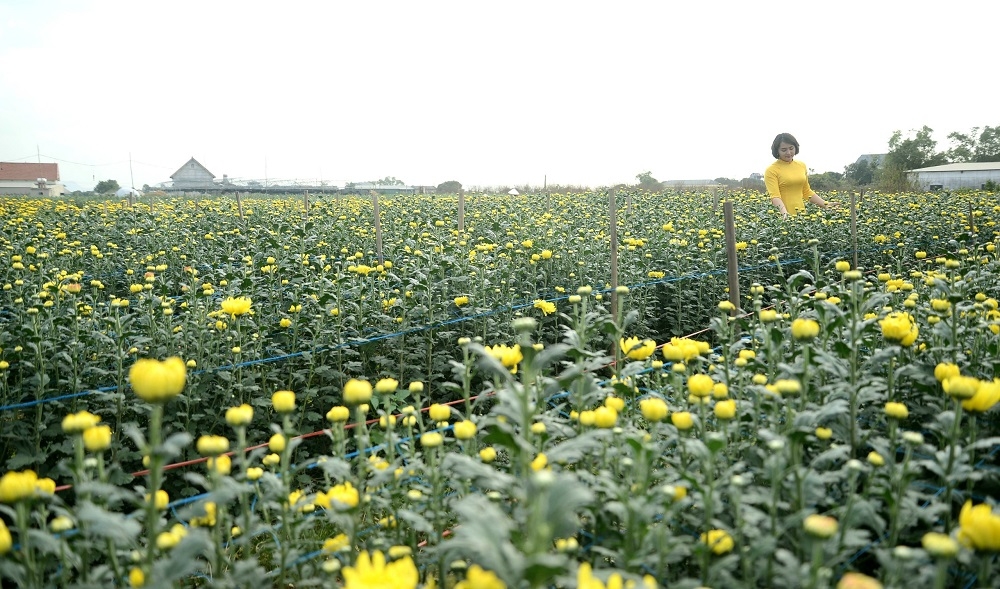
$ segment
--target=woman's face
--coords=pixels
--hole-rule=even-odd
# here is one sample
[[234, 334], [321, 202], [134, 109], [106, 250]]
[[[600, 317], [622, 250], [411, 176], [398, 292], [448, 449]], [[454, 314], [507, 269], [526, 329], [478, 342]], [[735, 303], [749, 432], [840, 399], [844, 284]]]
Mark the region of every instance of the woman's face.
[[783, 142], [781, 142], [778, 151], [779, 159], [786, 162], [792, 162], [795, 154], [796, 154], [796, 149], [794, 145]]

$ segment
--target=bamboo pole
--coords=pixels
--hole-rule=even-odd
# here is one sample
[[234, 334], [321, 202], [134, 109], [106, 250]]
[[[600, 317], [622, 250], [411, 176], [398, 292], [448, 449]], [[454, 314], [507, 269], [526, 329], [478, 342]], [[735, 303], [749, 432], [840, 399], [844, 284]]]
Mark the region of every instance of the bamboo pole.
[[458, 229], [460, 233], [464, 233], [465, 229], [465, 193], [464, 189], [460, 188], [458, 192]]
[[729, 301], [733, 304], [734, 308], [731, 313], [734, 317], [740, 312], [741, 304], [739, 278], [739, 272], [737, 254], [733, 202], [727, 198], [723, 203], [727, 263], [727, 271], [729, 291]]

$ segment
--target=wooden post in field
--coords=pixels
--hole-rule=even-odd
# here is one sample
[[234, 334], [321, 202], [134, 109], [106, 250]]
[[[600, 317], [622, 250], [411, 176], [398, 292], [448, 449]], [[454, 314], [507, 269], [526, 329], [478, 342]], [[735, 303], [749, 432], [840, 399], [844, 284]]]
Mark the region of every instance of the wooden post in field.
[[463, 234], [465, 230], [465, 194], [464, 189], [460, 188], [458, 192], [458, 231]]
[[632, 204], [632, 191], [628, 191], [626, 194], [626, 216], [631, 217], [633, 205]]
[[618, 246], [617, 223], [617, 207], [615, 189], [611, 188], [609, 191], [609, 222], [610, 244], [610, 271], [611, 295], [611, 308], [612, 318], [615, 323], [619, 321], [618, 310], [618, 296], [617, 292], [618, 282]]
[[851, 190], [851, 200], [850, 204], [851, 210], [851, 217], [850, 224], [853, 255], [853, 269], [858, 269], [858, 257], [857, 234], [857, 206], [855, 193]]
[[236, 194], [236, 199], [238, 207], [238, 213], [241, 221], [245, 221], [244, 214], [244, 210], [241, 197], [241, 193], [238, 191]]
[[310, 207], [309, 198], [309, 194], [308, 190], [306, 190], [303, 197], [304, 209], [304, 220], [308, 222], [308, 218]]
[[736, 242], [733, 201], [726, 199], [723, 203], [724, 214], [725, 236], [728, 272], [729, 301], [733, 304], [734, 310], [731, 312], [733, 316], [740, 312], [741, 305], [739, 281], [739, 275]]
[[376, 239], [376, 247], [379, 264], [383, 264], [384, 262], [382, 234], [380, 218], [380, 210], [378, 194], [375, 190], [371, 190], [371, 194], [373, 205], [373, 211]]
[[858, 206], [862, 206], [862, 202], [864, 197], [864, 189], [862, 188], [858, 197]]
[[718, 187], [713, 188], [713, 213], [717, 213], [719, 202], [720, 201], [718, 193]]

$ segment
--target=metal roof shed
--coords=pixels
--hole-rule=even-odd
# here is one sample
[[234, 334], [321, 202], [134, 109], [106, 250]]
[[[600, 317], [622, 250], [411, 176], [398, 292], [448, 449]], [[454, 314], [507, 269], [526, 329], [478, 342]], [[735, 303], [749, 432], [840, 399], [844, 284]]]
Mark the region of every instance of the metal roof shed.
[[1000, 184], [1000, 162], [972, 162], [941, 165], [907, 171], [908, 178], [921, 190], [982, 189], [986, 183], [991, 181], [996, 184]]

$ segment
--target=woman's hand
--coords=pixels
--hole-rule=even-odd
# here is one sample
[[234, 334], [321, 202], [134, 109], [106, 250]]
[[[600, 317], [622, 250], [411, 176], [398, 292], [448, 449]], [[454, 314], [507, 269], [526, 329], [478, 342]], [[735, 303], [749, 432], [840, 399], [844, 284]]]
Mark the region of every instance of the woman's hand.
[[788, 217], [788, 213], [787, 209], [784, 204], [784, 203], [781, 199], [776, 197], [772, 197], [772, 202], [776, 207], [782, 215], [784, 217]]

